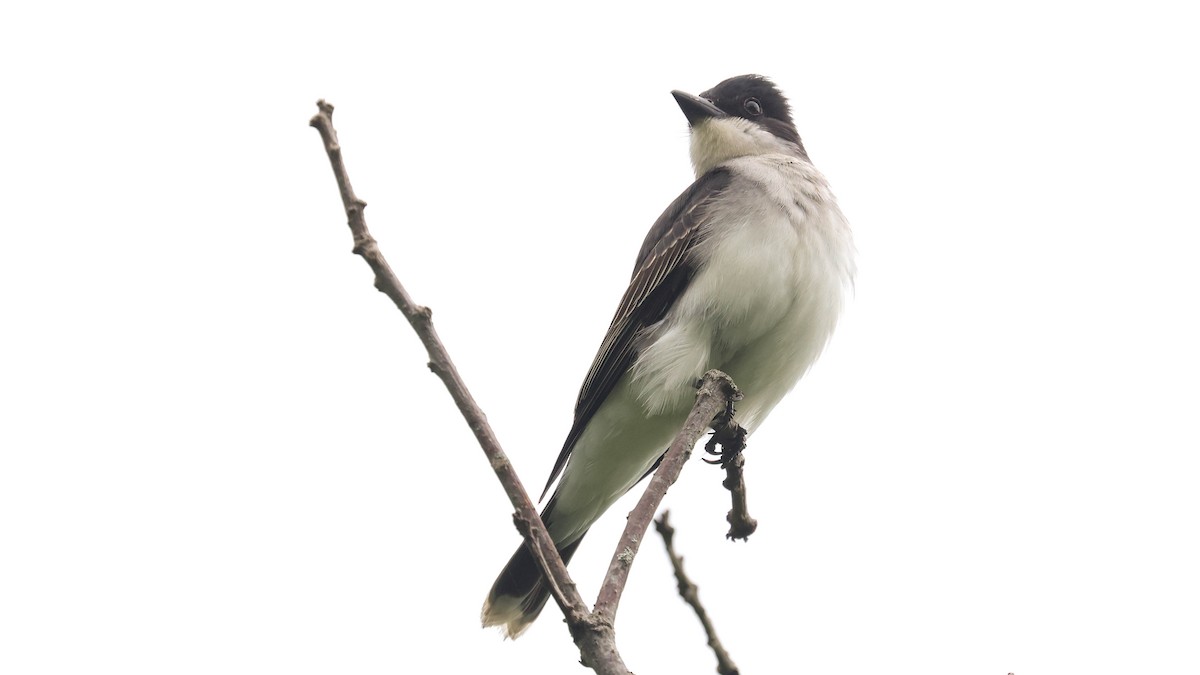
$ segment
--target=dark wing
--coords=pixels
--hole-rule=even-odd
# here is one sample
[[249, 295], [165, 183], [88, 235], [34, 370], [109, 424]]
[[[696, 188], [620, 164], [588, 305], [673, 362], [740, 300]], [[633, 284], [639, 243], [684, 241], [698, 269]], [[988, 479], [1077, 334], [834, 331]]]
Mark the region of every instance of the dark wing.
[[718, 168], [698, 179], [669, 206], [651, 228], [639, 253], [632, 279], [582, 386], [576, 406], [574, 422], [547, 482], [542, 498], [563, 469], [572, 450], [593, 416], [631, 365], [635, 356], [635, 340], [639, 332], [661, 320], [689, 283], [695, 271], [695, 263], [688, 254], [699, 239], [698, 235], [709, 205], [731, 182], [729, 170]]

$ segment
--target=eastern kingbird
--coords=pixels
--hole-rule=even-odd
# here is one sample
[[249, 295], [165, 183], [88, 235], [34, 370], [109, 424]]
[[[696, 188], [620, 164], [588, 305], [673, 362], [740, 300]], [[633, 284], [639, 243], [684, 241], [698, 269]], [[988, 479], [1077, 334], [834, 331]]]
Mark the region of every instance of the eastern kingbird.
[[[582, 386], [570, 430], [545, 488], [562, 476], [541, 516], [564, 560], [569, 561], [592, 523], [655, 467], [694, 404], [696, 382], [709, 369], [718, 368], [730, 375], [744, 394], [735, 414], [740, 425], [752, 432], [816, 360], [832, 333], [855, 273], [852, 234], [824, 177], [812, 166], [792, 119], [788, 102], [771, 81], [755, 74], [728, 79], [698, 96], [672, 91], [690, 126], [690, 154], [697, 178], [653, 224], [638, 254], [633, 276]], [[483, 626], [500, 626], [507, 637], [516, 638], [535, 620], [550, 594], [531, 552], [522, 544], [496, 580], [482, 609]]]

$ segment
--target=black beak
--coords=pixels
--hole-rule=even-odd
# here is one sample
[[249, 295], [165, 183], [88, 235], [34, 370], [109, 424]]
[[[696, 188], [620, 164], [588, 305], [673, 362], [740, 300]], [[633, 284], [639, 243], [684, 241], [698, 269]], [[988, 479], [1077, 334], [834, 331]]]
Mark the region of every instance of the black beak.
[[707, 119], [725, 117], [729, 115], [716, 107], [713, 103], [705, 99], [677, 90], [671, 92], [691, 126], [695, 125]]

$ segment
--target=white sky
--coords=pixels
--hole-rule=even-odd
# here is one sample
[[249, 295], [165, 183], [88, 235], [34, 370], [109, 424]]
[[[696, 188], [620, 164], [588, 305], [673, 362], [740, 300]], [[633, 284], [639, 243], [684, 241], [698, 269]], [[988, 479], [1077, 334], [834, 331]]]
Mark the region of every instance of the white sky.
[[[986, 10], [961, 3], [725, 3], [550, 5], [213, 4], [186, 11], [170, 4], [30, 3], [0, 11], [2, 149], [0, 275], [0, 673], [576, 673], [577, 652], [552, 609], [517, 643], [478, 628], [479, 604], [517, 541], [506, 500], [408, 328], [355, 256], [326, 157], [308, 121], [320, 96], [333, 102], [346, 159], [373, 231], [414, 298], [434, 308], [437, 327], [531, 490], [541, 487], [569, 425], [573, 400], [654, 217], [691, 180], [684, 121], [668, 91], [700, 91], [731, 75], [770, 74], [793, 100], [799, 130], [854, 226], [860, 253], [857, 294], [824, 358], [753, 439], [748, 466], [752, 512], [762, 524], [748, 545], [725, 543], [720, 473], [693, 460], [669, 498], [682, 551], [726, 645], [745, 673], [1067, 674], [1197, 673], [1200, 597], [1197, 260], [1200, 182], [1195, 21], [1181, 3], [1005, 3]], [[638, 674], [714, 672], [698, 623], [678, 598], [657, 538], [639, 558], [617, 620], [625, 660]], [[591, 599], [622, 522], [623, 503], [595, 528], [570, 569]]]

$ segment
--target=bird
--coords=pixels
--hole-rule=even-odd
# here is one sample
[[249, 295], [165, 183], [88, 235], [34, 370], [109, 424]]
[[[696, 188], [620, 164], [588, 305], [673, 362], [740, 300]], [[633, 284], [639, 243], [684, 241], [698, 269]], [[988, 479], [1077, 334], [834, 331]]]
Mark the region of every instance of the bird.
[[[633, 275], [577, 397], [573, 422], [541, 496], [558, 483], [540, 516], [565, 563], [570, 561], [588, 530], [614, 502], [654, 470], [694, 404], [697, 382], [710, 368], [726, 371], [744, 394], [735, 411], [738, 423], [751, 434], [809, 369], [828, 342], [853, 286], [856, 254], [851, 231], [824, 176], [813, 165], [794, 125], [790, 103], [771, 79], [753, 74], [729, 78], [697, 96], [677, 90], [671, 92], [689, 125], [690, 156], [696, 178], [653, 223], [636, 258]], [[549, 597], [548, 587], [531, 552], [522, 543], [497, 578], [480, 613], [484, 627], [498, 626], [506, 638], [517, 638], [534, 622]]]

